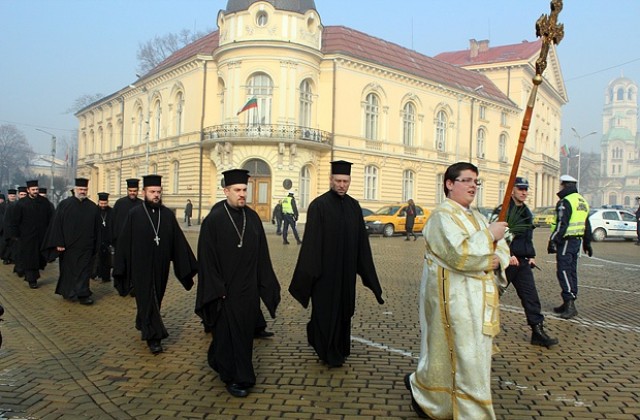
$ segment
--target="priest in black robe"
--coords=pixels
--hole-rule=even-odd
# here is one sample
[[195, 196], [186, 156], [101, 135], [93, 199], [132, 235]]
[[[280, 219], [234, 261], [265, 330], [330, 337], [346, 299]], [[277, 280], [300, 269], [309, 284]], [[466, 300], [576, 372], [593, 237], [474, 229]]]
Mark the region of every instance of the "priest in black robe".
[[351, 163], [344, 161], [333, 161], [330, 182], [331, 190], [311, 201], [308, 210], [303, 242], [289, 291], [306, 309], [311, 299], [312, 305], [311, 319], [307, 325], [307, 335], [309, 344], [313, 347], [321, 360], [331, 367], [340, 367], [350, 353], [351, 319], [354, 313], [356, 293], [356, 274], [360, 275], [364, 285], [372, 290], [378, 302], [383, 305], [382, 291], [375, 268], [368, 237], [359, 203], [347, 194], [351, 179], [350, 175]]
[[109, 193], [101, 191], [98, 195], [98, 206], [100, 210], [100, 220], [98, 242], [98, 250], [94, 267], [92, 278], [99, 278], [104, 282], [109, 282], [111, 279], [111, 274], [113, 254], [112, 253], [113, 249], [111, 236], [113, 217], [112, 218], [113, 211], [109, 204]]
[[163, 322], [160, 311], [168, 280], [171, 262], [173, 262], [174, 274], [186, 290], [190, 290], [194, 284], [193, 278], [197, 272], [197, 261], [172, 211], [164, 206], [161, 199], [162, 195], [161, 175], [148, 175], [143, 177], [143, 185], [144, 203], [130, 210], [123, 227], [119, 234], [113, 270], [113, 278], [121, 282], [124, 278], [132, 279], [137, 309], [135, 324], [136, 328], [141, 331], [142, 339], [146, 341], [150, 351], [155, 354], [163, 351], [161, 340], [167, 338], [169, 334]]
[[24, 271], [19, 260], [19, 256], [16, 232], [17, 228], [16, 213], [17, 205], [19, 201], [27, 196], [26, 187], [21, 185], [17, 190], [17, 195], [15, 199], [7, 209], [5, 215], [5, 237], [8, 249], [9, 260], [14, 264], [13, 272], [17, 274], [20, 277], [24, 277]]
[[2, 207], [2, 235], [0, 238], [1, 243], [0, 246], [0, 256], [2, 259], [5, 266], [13, 263], [12, 241], [8, 227], [10, 224], [11, 207], [17, 204], [17, 189], [8, 189], [6, 201], [0, 207]]
[[89, 180], [85, 178], [76, 178], [75, 182], [74, 195], [61, 201], [57, 207], [45, 238], [43, 249], [47, 257], [47, 261], [54, 261], [56, 254], [59, 259], [60, 274], [55, 292], [68, 300], [78, 300], [81, 304], [90, 305], [94, 303], [89, 283], [97, 244], [99, 225], [99, 207], [87, 197]]
[[42, 247], [47, 229], [53, 213], [50, 203], [47, 199], [39, 196], [38, 180], [27, 181], [27, 196], [16, 204], [13, 217], [13, 229], [12, 236], [16, 238], [17, 258], [24, 273], [30, 288], [34, 289], [38, 288], [37, 281], [40, 276], [40, 271], [46, 267], [46, 259], [40, 251]]
[[[139, 189], [139, 179], [133, 178], [126, 180], [127, 188], [127, 195], [117, 200], [114, 204], [112, 213], [111, 236], [112, 246], [117, 250], [117, 242], [130, 210], [142, 204], [143, 201], [138, 197]], [[117, 279], [114, 278], [114, 286], [121, 296], [134, 295], [132, 280], [127, 277], [121, 277]]]
[[246, 206], [247, 183], [249, 176], [246, 170], [235, 169], [223, 172], [225, 184], [224, 191], [227, 199], [215, 204], [201, 226], [198, 244], [199, 277], [195, 312], [201, 317], [206, 328], [214, 334], [208, 352], [208, 363], [219, 375], [230, 394], [236, 397], [246, 397], [256, 380], [252, 359], [254, 331], [259, 317], [261, 298], [273, 319], [280, 300], [280, 286], [272, 266], [262, 221], [255, 211]]

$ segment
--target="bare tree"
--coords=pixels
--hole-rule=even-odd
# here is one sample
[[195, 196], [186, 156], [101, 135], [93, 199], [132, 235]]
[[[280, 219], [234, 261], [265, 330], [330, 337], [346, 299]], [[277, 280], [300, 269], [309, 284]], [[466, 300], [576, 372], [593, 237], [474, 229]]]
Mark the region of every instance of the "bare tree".
[[17, 181], [21, 181], [24, 176], [27, 167], [34, 153], [24, 134], [13, 125], [0, 125], [0, 186], [4, 187], [10, 185]]
[[154, 68], [170, 55], [187, 45], [205, 36], [209, 32], [193, 32], [187, 29], [183, 29], [178, 33], [171, 33], [160, 36], [156, 36], [151, 40], [144, 43], [140, 43], [137, 53], [138, 66], [137, 71], [141, 74], [145, 74]]
[[95, 102], [104, 97], [104, 95], [100, 93], [94, 94], [85, 94], [75, 99], [74, 103], [64, 112], [68, 114], [75, 113], [81, 109]]

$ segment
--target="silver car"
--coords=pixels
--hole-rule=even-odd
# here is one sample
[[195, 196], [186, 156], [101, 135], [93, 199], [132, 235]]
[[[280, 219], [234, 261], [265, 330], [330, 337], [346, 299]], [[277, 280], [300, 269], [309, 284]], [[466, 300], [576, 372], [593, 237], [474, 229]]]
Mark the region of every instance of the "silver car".
[[590, 212], [589, 220], [591, 225], [592, 235], [594, 241], [602, 241], [607, 238], [623, 238], [627, 240], [637, 240], [637, 221], [635, 215], [625, 210], [611, 209], [595, 209]]

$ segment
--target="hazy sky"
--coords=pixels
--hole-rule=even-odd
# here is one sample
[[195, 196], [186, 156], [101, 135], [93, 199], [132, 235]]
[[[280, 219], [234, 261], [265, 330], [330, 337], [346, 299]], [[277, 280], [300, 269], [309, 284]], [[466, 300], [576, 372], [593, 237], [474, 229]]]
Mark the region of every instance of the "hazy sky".
[[[14, 124], [24, 133], [37, 152], [50, 153], [50, 136], [34, 129], [39, 128], [68, 139], [77, 128], [76, 117], [64, 112], [83, 94], [110, 94], [135, 81], [138, 45], [158, 35], [177, 32], [185, 28], [200, 31], [216, 29], [217, 12], [226, 7], [227, 0], [0, 0], [0, 124]], [[535, 22], [540, 15], [549, 12], [549, 0], [315, 0], [323, 25], [344, 25], [431, 56], [441, 52], [467, 49], [471, 38], [490, 40], [490, 47], [535, 40]], [[609, 82], [622, 74], [640, 83], [640, 0], [565, 0], [560, 20], [565, 26], [565, 38], [558, 47], [558, 54], [570, 101], [563, 109], [563, 134], [560, 144], [576, 145], [571, 127], [575, 127], [582, 136], [594, 130], [598, 133], [582, 141], [587, 150], [599, 151], [605, 90]], [[64, 156], [64, 146], [59, 143], [57, 156]]]

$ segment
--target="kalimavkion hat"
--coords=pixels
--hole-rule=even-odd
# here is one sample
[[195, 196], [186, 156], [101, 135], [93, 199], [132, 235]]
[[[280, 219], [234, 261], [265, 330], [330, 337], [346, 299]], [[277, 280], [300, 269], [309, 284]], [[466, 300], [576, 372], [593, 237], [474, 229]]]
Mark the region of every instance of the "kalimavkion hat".
[[127, 187], [128, 188], [139, 188], [139, 179], [136, 178], [126, 179]]
[[78, 187], [88, 187], [89, 180], [85, 178], [76, 178], [75, 181], [75, 186]]
[[101, 201], [107, 201], [109, 197], [109, 193], [105, 192], [99, 192], [98, 195], [98, 200]]
[[17, 190], [15, 189], [8, 189], [7, 192], [8, 195], [15, 195], [17, 194]]
[[21, 187], [18, 187], [18, 193], [26, 193], [27, 191], [27, 187], [23, 186], [19, 186]]
[[38, 180], [29, 180], [31, 181], [27, 181], [26, 184], [27, 188], [34, 187], [38, 187]]
[[161, 181], [162, 176], [161, 175], [151, 174], [153, 175], [149, 175], [143, 176], [143, 186], [145, 187], [158, 186], [162, 186]]
[[239, 184], [247, 184], [249, 177], [249, 171], [244, 169], [232, 169], [223, 172], [224, 179], [224, 183], [225, 187], [229, 187], [230, 185]]
[[561, 183], [570, 182], [576, 183], [579, 181], [570, 175], [566, 174], [561, 176], [560, 177], [560, 181]]
[[39, 187], [39, 193], [42, 194], [47, 194], [47, 188], [41, 187]]
[[0, 194], [0, 199], [4, 199], [3, 200], [5, 199], [5, 195], [1, 193]]
[[529, 188], [529, 185], [528, 180], [522, 177], [516, 177], [514, 186], [520, 188]]
[[337, 160], [339, 161], [332, 161], [331, 164], [331, 174], [334, 175], [350, 175], [351, 171], [351, 167], [352, 163], [347, 161], [341, 160]]

